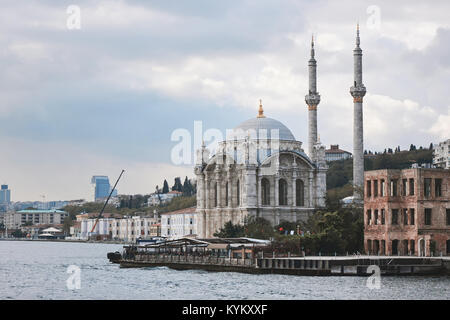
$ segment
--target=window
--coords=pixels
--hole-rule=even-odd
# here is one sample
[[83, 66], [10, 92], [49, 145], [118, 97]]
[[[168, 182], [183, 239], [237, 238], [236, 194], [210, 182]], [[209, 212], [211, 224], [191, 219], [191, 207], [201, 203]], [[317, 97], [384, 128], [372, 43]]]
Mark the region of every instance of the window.
[[425, 178], [424, 181], [424, 191], [425, 197], [430, 197], [431, 195], [431, 178]]
[[193, 222], [193, 218], [190, 218], [190, 223], [192, 226]]
[[214, 207], [217, 207], [218, 205], [218, 200], [217, 202], [218, 196], [218, 188], [217, 183], [215, 183], [214, 188]]
[[385, 210], [383, 209], [381, 209], [381, 224], [384, 225], [385, 223]]
[[284, 179], [280, 179], [279, 182], [279, 205], [287, 205], [287, 183]]
[[374, 197], [377, 197], [378, 195], [378, 180], [374, 180], [373, 183], [374, 181]]
[[409, 194], [410, 196], [414, 195], [414, 180], [415, 179], [411, 178], [409, 180]]
[[170, 218], [167, 218], [167, 224], [170, 225]]
[[297, 179], [296, 182], [296, 206], [304, 206], [304, 184], [302, 180], [301, 179]]
[[408, 225], [408, 209], [403, 209], [403, 223], [404, 225]]
[[391, 180], [390, 187], [390, 196], [394, 196], [393, 197], [397, 196], [397, 180], [395, 179], [396, 180]]
[[368, 210], [367, 213], [367, 225], [370, 225], [371, 217], [371, 210]]
[[407, 185], [407, 179], [403, 179], [402, 182], [402, 196], [406, 196], [407, 194], [407, 189], [406, 191]]
[[238, 179], [237, 182], [237, 202], [239, 207], [241, 205], [240, 192], [240, 183]]
[[432, 217], [431, 218], [432, 210], [431, 208], [426, 208], [425, 211], [425, 225], [431, 225], [431, 221]]
[[414, 225], [415, 223], [415, 210], [414, 208], [410, 208], [409, 210], [410, 214], [410, 225]]
[[228, 188], [228, 183], [227, 181], [225, 188], [226, 188], [225, 193], [225, 200], [226, 206], [229, 206], [228, 191], [229, 191]]
[[369, 180], [367, 180], [367, 197], [371, 197], [372, 192], [371, 191], [371, 181]]
[[398, 223], [398, 209], [392, 209], [392, 220], [391, 224], [393, 225], [397, 225]]
[[374, 224], [377, 225], [378, 223], [378, 210], [375, 210], [374, 215]]
[[446, 225], [450, 225], [450, 209], [446, 209]]
[[261, 180], [262, 196], [262, 205], [270, 205], [270, 183], [268, 179], [264, 178]]
[[441, 197], [442, 195], [442, 179], [435, 179], [435, 197]]
[[380, 196], [383, 197], [385, 196], [385, 182], [383, 178], [380, 182]]

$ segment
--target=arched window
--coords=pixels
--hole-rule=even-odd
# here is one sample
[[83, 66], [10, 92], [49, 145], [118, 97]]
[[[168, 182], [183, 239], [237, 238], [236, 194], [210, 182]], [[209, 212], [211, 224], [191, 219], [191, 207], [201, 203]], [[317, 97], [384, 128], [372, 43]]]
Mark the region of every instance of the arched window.
[[287, 183], [284, 179], [280, 179], [279, 182], [279, 205], [287, 205], [287, 195], [288, 191], [287, 187]]
[[214, 207], [217, 207], [218, 203], [217, 202], [217, 183], [215, 183], [214, 188]]
[[302, 180], [301, 179], [297, 179], [296, 182], [296, 206], [303, 206], [305, 205], [304, 200], [304, 184]]
[[268, 179], [264, 178], [261, 181], [261, 189], [262, 205], [270, 205], [270, 183]]
[[225, 189], [226, 187], [225, 196], [225, 201], [227, 207], [229, 205], [228, 192], [228, 182], [226, 182], [226, 184]]
[[241, 205], [240, 192], [240, 182], [241, 181], [237, 180], [237, 203], [239, 207]]

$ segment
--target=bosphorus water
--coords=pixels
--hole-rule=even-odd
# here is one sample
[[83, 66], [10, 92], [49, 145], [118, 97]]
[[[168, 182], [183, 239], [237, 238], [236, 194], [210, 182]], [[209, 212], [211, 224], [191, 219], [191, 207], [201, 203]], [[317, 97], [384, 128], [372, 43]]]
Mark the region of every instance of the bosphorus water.
[[[28, 241], [0, 241], [0, 299], [183, 299], [201, 300], [206, 299], [319, 299], [385, 299], [389, 300], [402, 299], [450, 299], [450, 276], [428, 277], [381, 277], [381, 289], [368, 289], [366, 277], [322, 277], [275, 275], [259, 275], [225, 272], [209, 272], [196, 270], [178, 271], [162, 267], [154, 268], [122, 269], [116, 264], [111, 264], [106, 257], [107, 252], [121, 251], [122, 245], [112, 244]], [[68, 289], [67, 280], [71, 275], [67, 271], [72, 264], [80, 269], [80, 289]]]

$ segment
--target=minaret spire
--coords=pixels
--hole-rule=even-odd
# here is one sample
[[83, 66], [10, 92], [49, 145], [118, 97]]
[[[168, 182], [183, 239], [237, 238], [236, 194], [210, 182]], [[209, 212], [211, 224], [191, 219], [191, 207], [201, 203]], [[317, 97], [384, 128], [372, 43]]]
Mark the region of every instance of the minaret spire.
[[366, 89], [362, 81], [362, 51], [360, 47], [359, 22], [357, 25], [356, 46], [353, 51], [354, 61], [354, 85], [350, 88], [350, 92], [353, 98], [354, 106], [353, 140], [353, 173], [354, 199], [363, 200], [364, 177], [363, 132], [363, 98], [366, 93]]
[[308, 106], [308, 154], [311, 159], [313, 158], [313, 148], [317, 141], [317, 107], [320, 102], [320, 96], [317, 90], [317, 64], [315, 58], [314, 40], [314, 36], [312, 34], [311, 43], [311, 57], [308, 63], [309, 75], [309, 93], [305, 97], [305, 101]]

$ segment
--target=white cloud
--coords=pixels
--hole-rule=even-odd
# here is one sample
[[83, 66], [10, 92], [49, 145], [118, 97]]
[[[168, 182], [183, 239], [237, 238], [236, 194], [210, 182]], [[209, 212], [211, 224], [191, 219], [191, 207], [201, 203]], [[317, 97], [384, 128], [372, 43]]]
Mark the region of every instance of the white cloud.
[[440, 138], [440, 141], [447, 140], [450, 136], [450, 106], [448, 106], [448, 108], [447, 115], [443, 114], [439, 115], [437, 119], [434, 124], [433, 123], [431, 127], [429, 130], [430, 133], [439, 138]]

